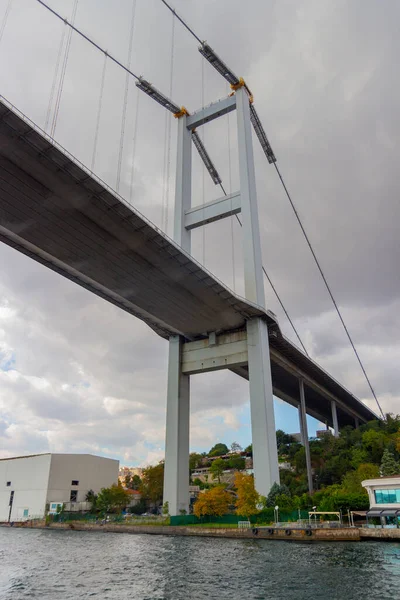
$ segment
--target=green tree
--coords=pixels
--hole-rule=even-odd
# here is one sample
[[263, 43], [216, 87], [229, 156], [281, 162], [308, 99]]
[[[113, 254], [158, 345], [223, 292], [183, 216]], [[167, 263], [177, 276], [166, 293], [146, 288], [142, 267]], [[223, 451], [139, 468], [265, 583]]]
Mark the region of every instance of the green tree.
[[234, 469], [238, 471], [241, 471], [245, 469], [245, 458], [244, 458], [239, 454], [235, 454], [237, 455], [233, 455], [227, 460], [228, 465], [227, 466], [232, 469]]
[[293, 444], [297, 445], [298, 443], [296, 439], [291, 435], [286, 433], [282, 430], [276, 430], [276, 434], [278, 453], [280, 455], [287, 455], [289, 451], [291, 445]]
[[366, 463], [368, 459], [368, 455], [367, 451], [359, 447], [356, 447], [351, 450], [351, 464], [354, 469], [357, 469], [361, 464]]
[[57, 504], [56, 513], [58, 515], [64, 515], [65, 511], [65, 504], [63, 503], [59, 504]]
[[85, 500], [85, 501], [91, 503], [91, 510], [93, 510], [93, 512], [96, 508], [98, 496], [96, 495], [92, 489], [91, 489], [86, 493]]
[[385, 428], [388, 434], [393, 434], [397, 433], [400, 429], [400, 415], [393, 415], [392, 413], [388, 413], [385, 417]]
[[288, 497], [290, 497], [290, 492], [289, 488], [285, 485], [280, 485], [275, 482], [272, 486], [270, 491], [266, 499], [266, 507], [274, 507], [276, 504], [276, 500], [278, 496], [284, 495]]
[[138, 491], [140, 489], [141, 483], [141, 479], [139, 475], [133, 475], [131, 482], [131, 489]]
[[399, 474], [399, 465], [395, 459], [393, 454], [390, 450], [386, 448], [383, 453], [382, 460], [380, 467], [380, 471], [383, 476], [388, 476], [395, 475]]
[[226, 467], [226, 464], [224, 460], [220, 458], [216, 458], [216, 459], [212, 461], [210, 468], [210, 472], [213, 476], [214, 479], [218, 479], [218, 483], [220, 483], [221, 476]]
[[248, 453], [252, 455], [253, 451], [252, 443], [248, 445], [244, 450], [244, 452]]
[[108, 488], [102, 488], [98, 495], [96, 507], [98, 511], [103, 513], [116, 512], [120, 512], [129, 503], [130, 497], [127, 491], [119, 484], [114, 484]]
[[290, 512], [296, 508], [292, 499], [289, 495], [285, 494], [279, 494], [275, 496], [275, 502], [274, 506], [278, 506], [280, 511], [289, 512]]
[[297, 473], [300, 473], [305, 471], [306, 467], [306, 463], [305, 448], [301, 444], [299, 448], [297, 448], [296, 452], [292, 458], [291, 461]]
[[203, 457], [201, 454], [197, 453], [193, 452], [195, 453], [190, 453], [189, 458], [189, 468], [190, 472], [194, 471], [202, 465]]
[[130, 513], [138, 515], [140, 515], [147, 511], [145, 510], [147, 509], [146, 500], [142, 497], [136, 504], [128, 509]]
[[240, 453], [242, 451], [242, 447], [237, 442], [233, 442], [230, 449], [232, 453]]
[[209, 457], [221, 456], [227, 454], [229, 451], [228, 447], [223, 443], [218, 443], [212, 447], [208, 454]]
[[164, 468], [164, 462], [162, 461], [157, 465], [148, 467], [143, 470], [140, 490], [142, 497], [148, 501], [149, 503], [158, 505], [162, 502], [163, 494]]
[[135, 490], [139, 490], [139, 489], [141, 485], [141, 478], [137, 475], [127, 475], [124, 480], [125, 486], [128, 489]]
[[254, 486], [254, 477], [251, 475], [245, 474], [238, 471], [235, 474], [234, 484], [236, 489], [237, 498], [236, 503], [236, 514], [241, 516], [248, 517], [259, 512], [257, 508], [257, 504], [259, 501], [259, 495]]
[[379, 469], [376, 465], [369, 463], [365, 463], [360, 465], [355, 471], [348, 471], [343, 478], [341, 488], [344, 493], [357, 494], [362, 494], [367, 495], [366, 489], [362, 487], [361, 482], [366, 479], [369, 479], [379, 477]]
[[368, 495], [364, 493], [346, 493], [337, 489], [338, 486], [332, 486], [318, 493], [320, 495], [314, 494], [312, 500], [318, 508], [318, 510], [324, 511], [341, 511], [345, 513], [349, 510], [365, 510], [369, 508], [369, 502]]
[[383, 431], [377, 431], [373, 429], [369, 429], [362, 434], [362, 444], [365, 450], [367, 450], [369, 455], [369, 462], [380, 464], [382, 457], [387, 441], [387, 437]]
[[291, 470], [287, 469], [280, 469], [280, 480], [282, 485], [286, 485], [290, 491], [292, 495], [294, 494], [300, 496], [308, 491], [308, 484], [306, 471], [300, 474], [296, 473]]

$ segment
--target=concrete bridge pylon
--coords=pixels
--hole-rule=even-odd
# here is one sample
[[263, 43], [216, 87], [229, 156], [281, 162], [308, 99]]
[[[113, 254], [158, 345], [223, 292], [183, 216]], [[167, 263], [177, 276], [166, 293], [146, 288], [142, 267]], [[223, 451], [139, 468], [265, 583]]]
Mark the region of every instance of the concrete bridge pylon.
[[[240, 212], [242, 218], [244, 278], [246, 300], [265, 308], [265, 301], [258, 211], [250, 113], [249, 97], [244, 87], [240, 87], [233, 95], [199, 111], [191, 116], [184, 114], [179, 118], [178, 135], [174, 226], [174, 239], [187, 253], [191, 252], [191, 230]], [[195, 374], [224, 368], [235, 369], [248, 367], [255, 486], [259, 494], [267, 496], [274, 482], [279, 483], [278, 459], [276, 441], [268, 328], [266, 320], [261, 317], [247, 319], [245, 331], [226, 331], [222, 335], [217, 331], [207, 332], [208, 338], [191, 341], [177, 335], [170, 337], [168, 370], [164, 502], [168, 502], [170, 515], [177, 515], [183, 510], [188, 510], [189, 494], [189, 430], [190, 408], [190, 377]], [[205, 204], [200, 210], [191, 207], [191, 188], [192, 160], [191, 153], [192, 131], [210, 121], [236, 109], [239, 159], [240, 191]]]

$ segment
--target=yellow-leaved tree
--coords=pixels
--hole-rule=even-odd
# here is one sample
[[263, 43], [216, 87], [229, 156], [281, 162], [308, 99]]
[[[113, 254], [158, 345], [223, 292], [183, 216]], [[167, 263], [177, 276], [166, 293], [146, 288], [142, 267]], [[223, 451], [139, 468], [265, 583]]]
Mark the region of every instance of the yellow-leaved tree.
[[205, 516], [222, 516], [228, 513], [229, 507], [231, 503], [231, 495], [221, 486], [216, 486], [200, 494], [193, 507], [194, 514], [198, 517]]
[[236, 472], [234, 482], [237, 491], [236, 514], [241, 516], [248, 517], [259, 512], [257, 508], [257, 504], [259, 501], [259, 495], [255, 489], [253, 476], [242, 472]]

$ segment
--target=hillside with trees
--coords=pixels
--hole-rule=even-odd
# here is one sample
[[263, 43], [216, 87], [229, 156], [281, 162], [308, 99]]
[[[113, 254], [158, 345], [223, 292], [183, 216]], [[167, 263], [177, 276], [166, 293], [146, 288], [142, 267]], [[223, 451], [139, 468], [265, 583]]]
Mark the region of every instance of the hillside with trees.
[[[255, 514], [255, 507], [262, 505], [267, 512], [277, 504], [282, 511], [289, 512], [300, 509], [309, 509], [317, 504], [319, 510], [363, 510], [369, 507], [368, 496], [361, 484], [362, 480], [384, 476], [400, 474], [400, 416], [388, 414], [384, 421], [374, 421], [355, 429], [348, 427], [342, 429], [339, 438], [328, 433], [317, 439], [310, 439], [310, 450], [313, 473], [314, 493], [311, 497], [308, 493], [307, 476], [304, 446], [292, 436], [280, 430], [276, 433], [279, 461], [286, 466], [280, 469], [280, 485], [274, 485], [267, 498], [254, 499], [257, 495], [246, 477], [241, 479], [241, 472], [245, 469], [243, 464], [237, 470], [234, 486], [224, 486], [236, 494], [236, 506], [242, 508], [242, 514]], [[209, 470], [216, 478], [202, 488], [221, 487], [220, 480], [223, 469], [229, 466], [229, 455], [213, 454], [220, 457], [208, 463], [211, 454], [196, 461], [209, 466]], [[245, 485], [246, 492], [238, 492], [238, 484], [241, 480], [241, 486]], [[223, 445], [219, 444], [211, 450], [219, 452]], [[247, 455], [252, 452], [251, 444], [246, 450]], [[243, 497], [252, 499], [243, 505]], [[205, 515], [204, 500], [202, 500], [203, 506], [201, 514]]]
[[[349, 427], [343, 428], [337, 438], [328, 432], [318, 439], [310, 439], [310, 450], [313, 473], [314, 493], [312, 498], [308, 493], [305, 453], [304, 447], [292, 436], [280, 430], [276, 432], [279, 459], [281, 463], [280, 476], [280, 485], [274, 485], [267, 498], [259, 498], [253, 484], [244, 475], [251, 466], [252, 448], [251, 444], [243, 450], [235, 441], [229, 447], [224, 443], [216, 443], [208, 453], [190, 453], [188, 475], [191, 485], [198, 485], [201, 491], [196, 510], [202, 515], [212, 514], [212, 506], [221, 515], [221, 507], [229, 506], [229, 512], [233, 512], [239, 506], [244, 516], [254, 514], [262, 505], [267, 512], [275, 505], [288, 512], [300, 509], [308, 509], [317, 504], [319, 510], [363, 510], [368, 508], [368, 495], [360, 483], [365, 479], [398, 474], [400, 470], [400, 417], [388, 414], [384, 421], [374, 421], [355, 429]], [[141, 481], [137, 478], [127, 481], [127, 487], [141, 491], [142, 499], [135, 512], [160, 510], [162, 504], [164, 462], [144, 469]]]
[[361, 483], [365, 479], [400, 473], [400, 417], [387, 414], [385, 421], [374, 421], [355, 429], [349, 427], [343, 428], [337, 438], [329, 434], [310, 440], [310, 450], [315, 492], [311, 500], [308, 495], [305, 453], [304, 447], [294, 439], [283, 432], [277, 432], [278, 451], [279, 459], [290, 464], [292, 468], [280, 470], [281, 485], [285, 486], [283, 502], [290, 498], [289, 505], [298, 504], [298, 508], [307, 508], [307, 503], [317, 504], [321, 510], [336, 510], [340, 508], [361, 509], [368, 508], [368, 496]]

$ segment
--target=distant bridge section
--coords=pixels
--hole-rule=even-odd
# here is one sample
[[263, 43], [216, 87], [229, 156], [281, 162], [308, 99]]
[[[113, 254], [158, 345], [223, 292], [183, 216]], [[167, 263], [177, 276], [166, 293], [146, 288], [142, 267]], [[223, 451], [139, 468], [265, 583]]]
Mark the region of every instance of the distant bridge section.
[[[209, 332], [217, 332], [217, 336], [235, 335], [238, 340], [245, 335], [246, 322], [253, 317], [262, 317], [268, 324], [274, 394], [295, 406], [300, 406], [299, 379], [307, 391], [306, 409], [308, 413], [335, 428], [376, 419], [375, 414], [282, 335], [275, 317], [272, 313], [237, 296], [156, 227], [7, 102], [0, 97], [0, 240], [144, 321], [158, 334], [166, 340], [172, 335], [183, 335], [188, 344], [197, 343], [198, 348], [217, 345], [218, 339], [210, 340]], [[247, 379], [248, 373], [244, 358], [242, 366], [236, 366], [231, 369]], [[227, 367], [216, 362], [204, 366], [204, 371]]]

